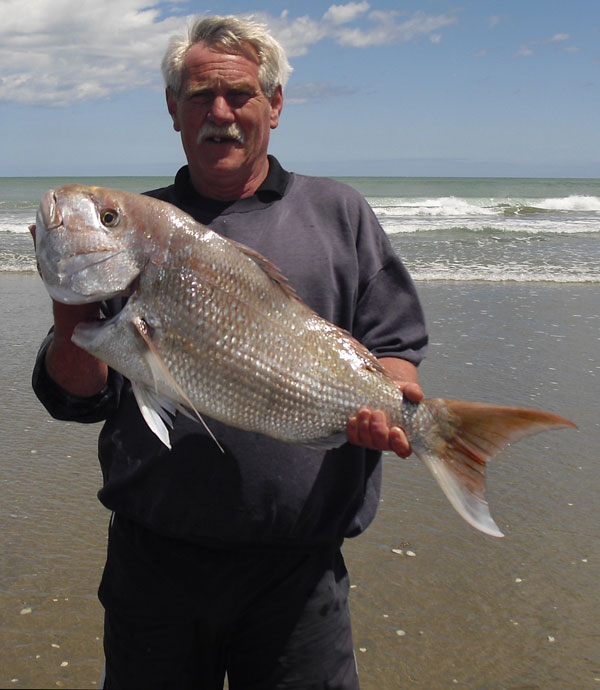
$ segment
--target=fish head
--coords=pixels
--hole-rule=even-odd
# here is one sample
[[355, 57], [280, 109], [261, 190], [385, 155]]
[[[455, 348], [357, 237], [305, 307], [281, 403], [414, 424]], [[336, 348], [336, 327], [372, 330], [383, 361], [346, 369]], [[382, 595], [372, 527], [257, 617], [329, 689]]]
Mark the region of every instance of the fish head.
[[69, 304], [80, 304], [97, 301], [128, 293], [149, 258], [143, 239], [150, 234], [139, 229], [145, 222], [135, 211], [136, 195], [102, 188], [71, 184], [46, 192], [40, 203], [36, 220], [36, 255], [42, 278], [51, 297], [57, 301]]

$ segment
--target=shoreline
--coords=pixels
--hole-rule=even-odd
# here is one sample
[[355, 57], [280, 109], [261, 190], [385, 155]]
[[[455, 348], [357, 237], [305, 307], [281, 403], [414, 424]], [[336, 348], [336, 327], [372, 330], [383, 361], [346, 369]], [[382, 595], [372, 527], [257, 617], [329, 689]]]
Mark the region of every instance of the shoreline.
[[[505, 286], [517, 285], [525, 286], [556, 287], [597, 286], [600, 290], [600, 276], [598, 280], [572, 281], [567, 280], [563, 281], [551, 281], [537, 280], [523, 281], [512, 278], [508, 278], [504, 280], [486, 280], [478, 278], [469, 279], [461, 278], [452, 278], [412, 278], [417, 285], [422, 284], [426, 285], [430, 283], [434, 285], [442, 284], [457, 285], [492, 285]], [[39, 281], [39, 277], [35, 269], [17, 269], [13, 270], [0, 270], [0, 282], [4, 276], [29, 277], [36, 277]]]

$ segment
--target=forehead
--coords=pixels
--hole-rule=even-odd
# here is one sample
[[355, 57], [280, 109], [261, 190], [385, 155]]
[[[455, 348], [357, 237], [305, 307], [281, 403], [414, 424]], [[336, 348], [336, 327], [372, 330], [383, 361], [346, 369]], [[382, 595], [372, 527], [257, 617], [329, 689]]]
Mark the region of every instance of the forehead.
[[248, 55], [228, 52], [223, 49], [211, 48], [199, 43], [193, 45], [186, 54], [184, 61], [184, 67], [185, 81], [188, 86], [197, 83], [229, 83], [250, 82], [258, 84], [258, 77], [259, 63], [252, 48], [248, 45]]

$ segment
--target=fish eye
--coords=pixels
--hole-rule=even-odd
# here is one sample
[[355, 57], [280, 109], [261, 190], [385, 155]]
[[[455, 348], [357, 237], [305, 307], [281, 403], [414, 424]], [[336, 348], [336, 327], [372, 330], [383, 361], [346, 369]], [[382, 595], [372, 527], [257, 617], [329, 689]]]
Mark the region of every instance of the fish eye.
[[114, 227], [118, 224], [119, 220], [119, 215], [117, 211], [113, 209], [108, 208], [106, 209], [102, 209], [100, 213], [100, 219], [103, 225], [107, 227]]

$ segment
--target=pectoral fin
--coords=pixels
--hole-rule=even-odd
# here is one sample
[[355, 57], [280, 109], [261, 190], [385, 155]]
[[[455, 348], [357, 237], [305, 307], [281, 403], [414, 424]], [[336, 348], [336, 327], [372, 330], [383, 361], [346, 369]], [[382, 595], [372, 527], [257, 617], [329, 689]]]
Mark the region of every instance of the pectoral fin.
[[[136, 330], [146, 344], [147, 349], [143, 356], [152, 374], [155, 386], [155, 391], [150, 391], [147, 387], [133, 384], [134, 393], [144, 419], [150, 428], [167, 447], [171, 448], [168, 431], [164, 423], [167, 419], [171, 428], [172, 422], [166, 413], [174, 414], [178, 410], [193, 419], [200, 421], [212, 439], [224, 454], [224, 450], [207, 425], [189, 397], [171, 374], [167, 365], [153, 343], [149, 326], [140, 316], [133, 320], [133, 324]], [[171, 391], [173, 395], [159, 394], [159, 390], [165, 390]], [[186, 408], [190, 409], [194, 414], [190, 414]]]
[[167, 448], [171, 449], [171, 446], [168, 427], [172, 429], [173, 423], [169, 413], [174, 414], [176, 410], [174, 403], [169, 398], [161, 398], [156, 392], [151, 390], [145, 385], [134, 382], [132, 382], [132, 389], [142, 415], [148, 426]]

